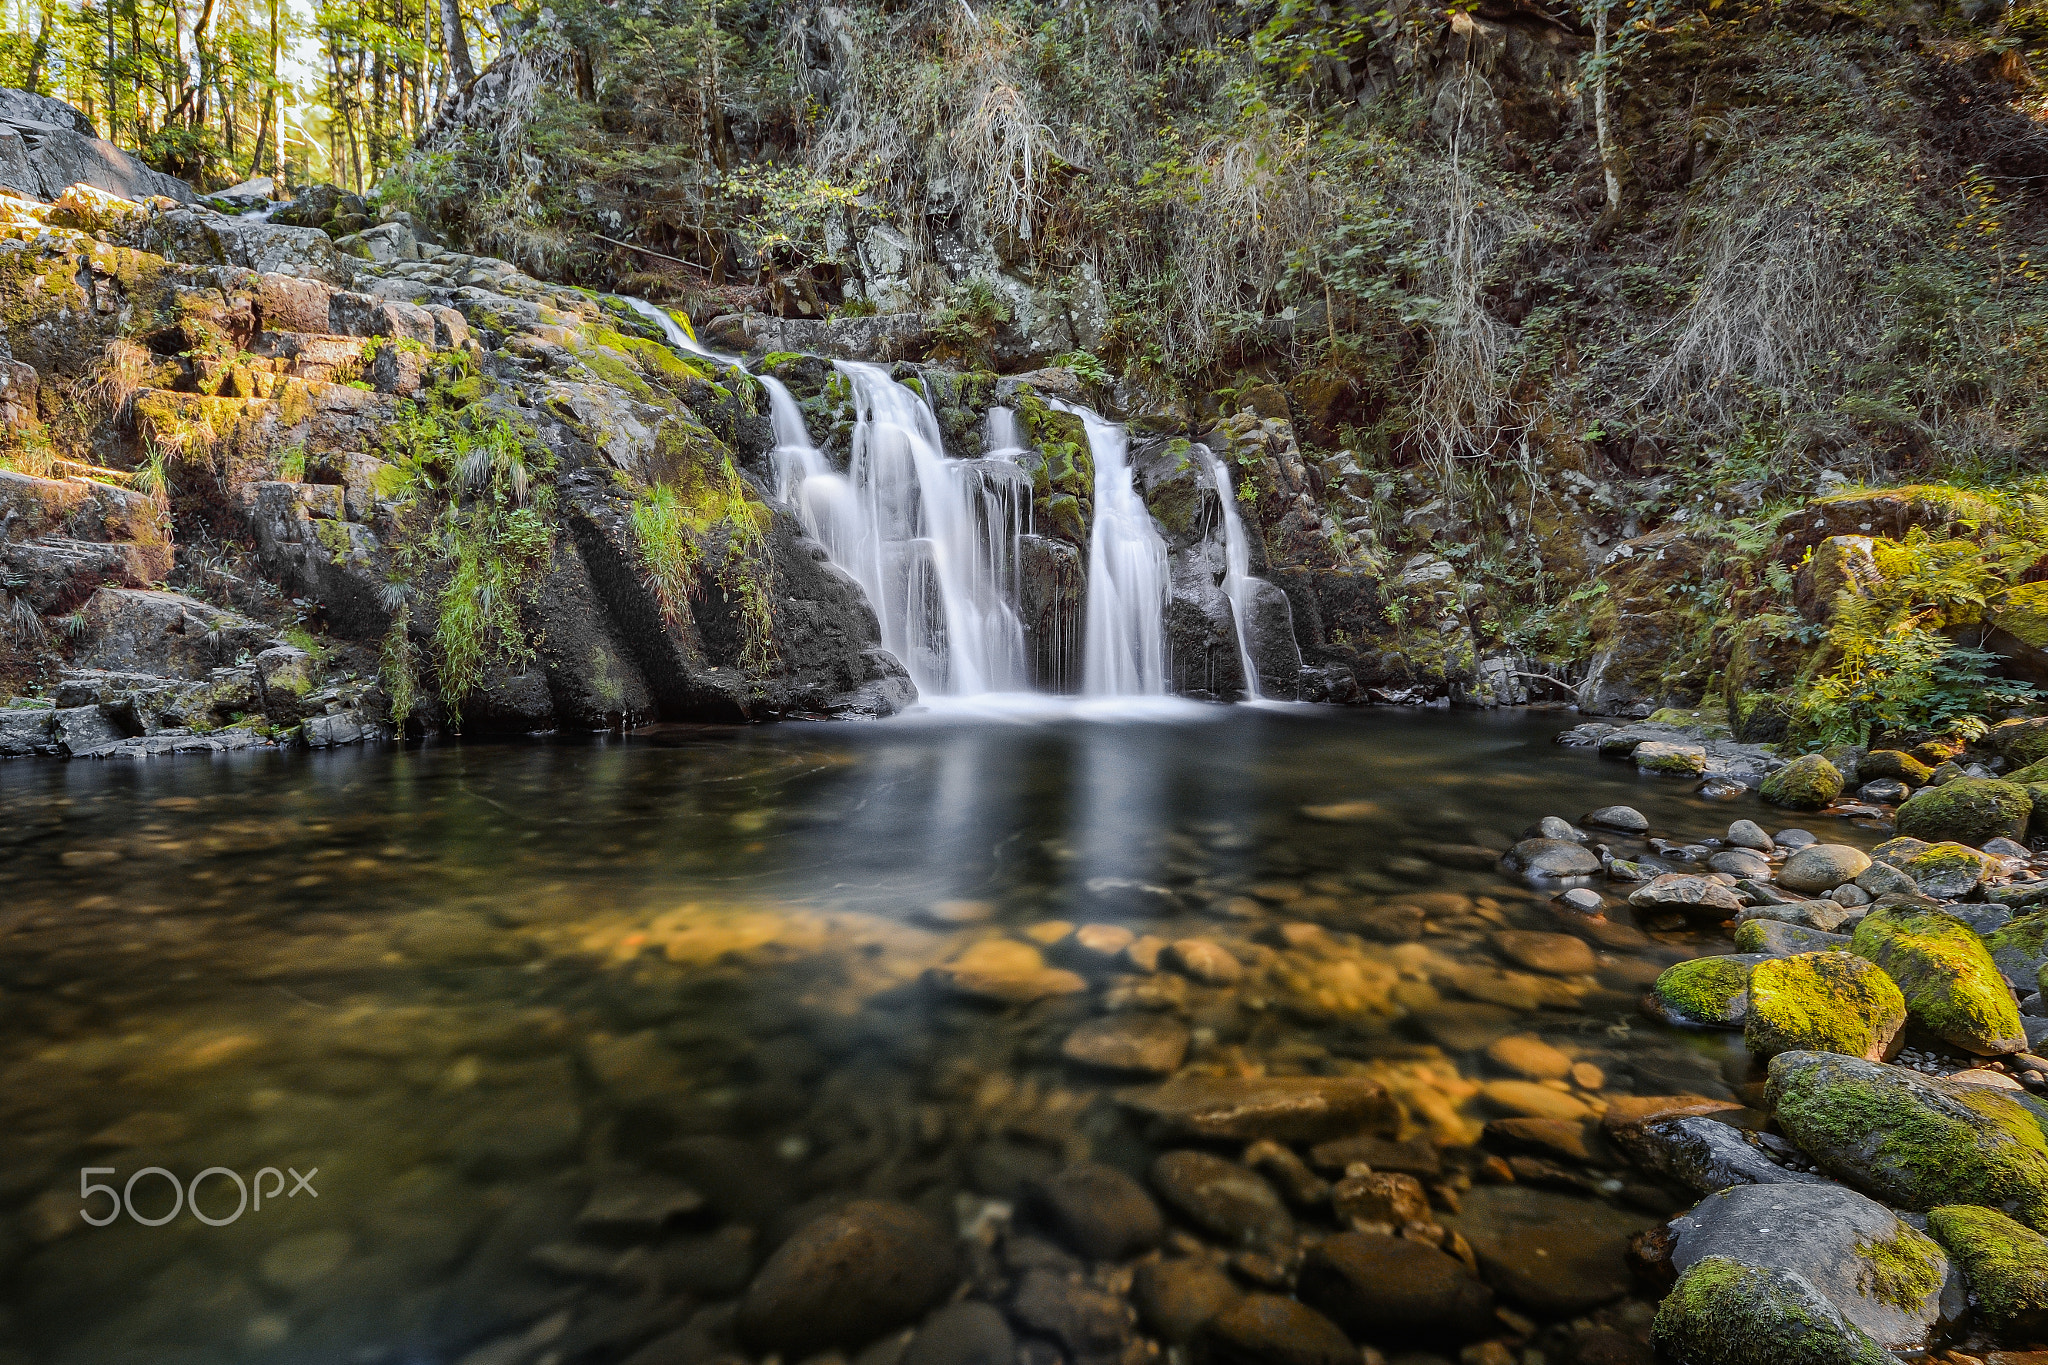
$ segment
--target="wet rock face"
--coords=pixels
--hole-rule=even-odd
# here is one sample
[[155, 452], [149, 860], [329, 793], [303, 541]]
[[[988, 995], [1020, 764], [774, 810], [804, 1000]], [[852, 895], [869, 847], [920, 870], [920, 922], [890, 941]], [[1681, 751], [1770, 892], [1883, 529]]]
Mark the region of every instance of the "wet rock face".
[[907, 1205], [878, 1201], [857, 1201], [804, 1226], [770, 1257], [748, 1288], [739, 1308], [738, 1326], [741, 1337], [758, 1350], [779, 1350], [800, 1357], [840, 1343], [867, 1343], [893, 1327], [914, 1321], [952, 1288], [958, 1276], [953, 1240], [948, 1231]]

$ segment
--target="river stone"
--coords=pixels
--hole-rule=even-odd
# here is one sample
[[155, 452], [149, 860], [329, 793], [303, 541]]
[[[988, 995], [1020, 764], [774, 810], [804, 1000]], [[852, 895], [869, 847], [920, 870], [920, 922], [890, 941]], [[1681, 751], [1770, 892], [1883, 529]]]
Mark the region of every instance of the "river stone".
[[1415, 1176], [1394, 1172], [1365, 1171], [1347, 1175], [1330, 1190], [1331, 1210], [1341, 1224], [1356, 1228], [1366, 1224], [1396, 1227], [1430, 1220], [1430, 1208], [1427, 1194]]
[[1855, 909], [1871, 904], [1874, 897], [1852, 882], [1837, 887], [1826, 893], [1826, 899], [1832, 900], [1846, 908]]
[[1201, 1228], [1232, 1245], [1256, 1247], [1284, 1242], [1293, 1235], [1293, 1221], [1277, 1193], [1263, 1177], [1243, 1166], [1205, 1152], [1183, 1150], [1164, 1153], [1153, 1163], [1150, 1174], [1152, 1185], [1168, 1203]]
[[261, 1278], [270, 1287], [289, 1293], [300, 1292], [332, 1277], [352, 1251], [352, 1240], [346, 1231], [330, 1229], [299, 1234], [276, 1242], [263, 1253], [258, 1267]]
[[1849, 908], [1831, 900], [1821, 899], [1778, 904], [1763, 904], [1744, 908], [1738, 916], [1739, 921], [1745, 923], [1760, 919], [1773, 920], [1830, 933], [1842, 926], [1851, 914]]
[[1566, 891], [1556, 898], [1555, 903], [1579, 915], [1598, 917], [1604, 913], [1605, 899], [1598, 891], [1584, 887], [1576, 887]]
[[1026, 1329], [1059, 1342], [1071, 1357], [1085, 1360], [1116, 1359], [1130, 1338], [1130, 1310], [1121, 1298], [1059, 1270], [1037, 1265], [1025, 1271], [1011, 1302], [1011, 1313]]
[[1465, 1236], [1481, 1263], [1482, 1274], [1493, 1289], [1545, 1318], [1573, 1317], [1625, 1294], [1633, 1283], [1624, 1256], [1629, 1240], [1654, 1220], [1603, 1202], [1517, 1185], [1480, 1185], [1462, 1196], [1460, 1213], [1443, 1215], [1442, 1222]]
[[1359, 1365], [1360, 1353], [1338, 1327], [1316, 1311], [1293, 1299], [1267, 1294], [1253, 1294], [1230, 1304], [1209, 1321], [1204, 1332], [1208, 1360], [1217, 1365]]
[[2013, 1340], [2039, 1342], [2048, 1339], [2048, 1240], [1997, 1211], [1966, 1205], [1938, 1207], [1927, 1214], [1928, 1230], [1963, 1270], [1981, 1315], [1994, 1332]]
[[1650, 827], [1648, 819], [1633, 808], [1622, 805], [1612, 805], [1598, 809], [1583, 817], [1581, 823], [1633, 834], [1646, 833]]
[[1457, 1259], [1427, 1243], [1388, 1235], [1352, 1232], [1325, 1238], [1310, 1250], [1299, 1275], [1297, 1291], [1301, 1299], [1328, 1316], [1355, 1338], [1392, 1345], [1425, 1344], [1455, 1345], [1492, 1332], [1493, 1293]]
[[1910, 795], [1911, 789], [1902, 781], [1890, 778], [1880, 778], [1863, 783], [1857, 790], [1858, 799], [1868, 802], [1887, 805], [1899, 805]]
[[1161, 954], [1161, 963], [1208, 985], [1231, 985], [1242, 979], [1244, 972], [1243, 964], [1225, 948], [1211, 940], [1192, 938], [1171, 942]]
[[596, 1187], [577, 1218], [579, 1227], [605, 1231], [655, 1231], [671, 1219], [693, 1212], [704, 1205], [703, 1196], [694, 1188], [658, 1173], [608, 1179]]
[[1601, 870], [1599, 857], [1583, 845], [1568, 840], [1546, 839], [1526, 839], [1514, 845], [1505, 858], [1509, 868], [1535, 876], [1562, 877], [1593, 875]]
[[1067, 1244], [1089, 1260], [1110, 1261], [1129, 1259], [1156, 1244], [1164, 1233], [1164, 1220], [1155, 1202], [1139, 1182], [1116, 1168], [1093, 1162], [1072, 1164], [1047, 1179], [1031, 1182], [1027, 1188], [1032, 1207]]
[[1015, 1365], [1018, 1356], [1015, 1339], [1002, 1312], [990, 1304], [978, 1302], [958, 1302], [941, 1307], [928, 1316], [901, 1356], [899, 1365]]
[[1734, 935], [1735, 944], [1743, 953], [1779, 957], [1811, 952], [1847, 950], [1852, 940], [1848, 935], [1831, 933], [1774, 920], [1756, 919], [1739, 924]]
[[1770, 804], [1791, 809], [1808, 810], [1818, 809], [1832, 802], [1843, 791], [1844, 777], [1825, 757], [1809, 754], [1793, 760], [1764, 779], [1759, 794]]
[[1250, 1141], [1266, 1138], [1284, 1142], [1318, 1142], [1349, 1135], [1392, 1118], [1393, 1110], [1384, 1087], [1365, 1077], [1220, 1077], [1183, 1074], [1159, 1086], [1115, 1091], [1116, 1101], [1157, 1121], [1168, 1133], [1201, 1139]]
[[1773, 836], [1774, 841], [1781, 850], [1793, 851], [1820, 842], [1816, 835], [1802, 828], [1792, 827], [1777, 831]]
[[2024, 840], [2033, 801], [2023, 785], [2001, 780], [1963, 777], [1939, 787], [1924, 788], [1897, 808], [1896, 824], [1900, 834], [1936, 843], [1954, 842], [1978, 848], [1994, 837]]
[[1634, 747], [1631, 756], [1639, 770], [1671, 776], [1696, 777], [1705, 773], [1707, 755], [1703, 745], [1648, 741]]
[[1074, 972], [1046, 967], [1039, 949], [1030, 944], [1010, 939], [986, 939], [974, 944], [945, 966], [934, 970], [935, 978], [959, 994], [1003, 1004], [1026, 1004], [1049, 997], [1087, 991], [1087, 981]]
[[1587, 843], [1587, 836], [1567, 821], [1555, 816], [1545, 816], [1524, 831], [1523, 838], [1574, 842], [1582, 844]]
[[1727, 831], [1726, 840], [1729, 845], [1768, 854], [1775, 851], [1776, 845], [1768, 833], [1753, 820], [1741, 819], [1732, 822]]
[[1778, 883], [1791, 890], [1804, 893], [1823, 893], [1852, 881], [1873, 864], [1872, 860], [1860, 850], [1846, 845], [1821, 843], [1809, 846], [1794, 853], [1786, 860], [1777, 877]]
[[2048, 1226], [2048, 1135], [2022, 1102], [1985, 1086], [1949, 1086], [1904, 1069], [1832, 1053], [1784, 1052], [1770, 1062], [1767, 1100], [1781, 1128], [1829, 1174], [1896, 1207], [1919, 1211], [1950, 1203], [1973, 1203], [2000, 1209], [2039, 1231]]
[[1672, 1023], [1702, 1027], [1741, 1028], [1747, 1015], [1749, 999], [1749, 975], [1756, 965], [1768, 959], [1760, 953], [1703, 957], [1675, 964], [1664, 970], [1653, 984], [1651, 998], [1659, 1015]]
[[1725, 873], [1738, 877], [1765, 880], [1770, 878], [1772, 870], [1770, 861], [1759, 852], [1743, 848], [1727, 848], [1714, 853], [1708, 859], [1707, 865], [1710, 871]]
[[917, 1318], [951, 1290], [958, 1279], [957, 1253], [951, 1232], [907, 1204], [860, 1199], [805, 1225], [778, 1248], [754, 1278], [739, 1306], [739, 1336], [757, 1351], [779, 1351], [798, 1359], [833, 1346], [855, 1348]]
[[1879, 749], [1868, 752], [1858, 764], [1858, 776], [1865, 779], [1876, 778], [1891, 779], [1910, 783], [1916, 786], [1924, 785], [1932, 775], [1932, 768], [1903, 751]]
[[1984, 937], [1984, 945], [2006, 981], [2022, 995], [2036, 990], [2042, 969], [2048, 962], [2048, 911], [2041, 911], [2013, 920]]
[[1178, 1069], [1188, 1050], [1191, 1036], [1187, 1025], [1170, 1015], [1143, 1013], [1114, 1016], [1090, 1021], [1075, 1029], [1064, 1041], [1061, 1054], [1071, 1061], [1099, 1069], [1165, 1076]]
[[1639, 909], [1669, 908], [1689, 913], [1710, 914], [1721, 912], [1717, 917], [1736, 914], [1742, 910], [1743, 902], [1734, 890], [1709, 878], [1687, 873], [1664, 873], [1634, 891], [1629, 898], [1630, 905]]
[[1570, 1073], [1573, 1062], [1567, 1054], [1531, 1034], [1517, 1034], [1497, 1039], [1488, 1045], [1485, 1052], [1489, 1060], [1524, 1077], [1537, 1080], [1566, 1078]]
[[[1797, 1272], [1749, 1266], [1728, 1258], [1708, 1256], [1694, 1263], [1666, 1296], [1653, 1321], [1652, 1334], [1659, 1360], [1675, 1365], [1791, 1365], [1895, 1365], [1895, 1358], [1850, 1322], [1819, 1290]], [[1796, 1341], [1798, 1356], [1788, 1357], [1787, 1345]]]
[[1480, 1091], [1488, 1101], [1509, 1114], [1550, 1119], [1573, 1120], [1588, 1117], [1592, 1112], [1585, 1103], [1569, 1093], [1535, 1082], [1512, 1080], [1493, 1080], [1480, 1083]]
[[1892, 907], [1873, 910], [1859, 923], [1852, 940], [1852, 951], [1875, 962], [1899, 985], [1912, 1018], [1931, 1034], [1978, 1055], [1999, 1055], [2026, 1050], [2027, 1040], [2010, 987], [1984, 943], [1968, 925], [1948, 913]]
[[1170, 1344], [1183, 1345], [1194, 1340], [1206, 1323], [1244, 1294], [1222, 1270], [1203, 1258], [1146, 1261], [1136, 1266], [1131, 1294], [1143, 1324], [1155, 1335]]
[[1921, 1351], [1938, 1323], [1959, 1317], [1964, 1306], [1963, 1287], [1940, 1246], [1882, 1205], [1854, 1191], [1833, 1185], [1741, 1185], [1713, 1194], [1668, 1224], [1675, 1236], [1671, 1263], [1681, 1274], [1702, 1259], [1719, 1255], [1752, 1267], [1798, 1272], [1841, 1312], [1843, 1317], [1890, 1351]]
[[1532, 971], [1565, 976], [1592, 974], [1597, 965], [1593, 951], [1582, 939], [1566, 934], [1518, 930], [1503, 930], [1494, 934], [1494, 942], [1502, 954], [1514, 962]]
[[1918, 887], [1912, 878], [1898, 868], [1882, 861], [1875, 861], [1855, 878], [1854, 884], [1873, 897], [1903, 893], [1918, 894]]
[[1889, 1055], [1907, 1016], [1906, 1001], [1892, 978], [1872, 963], [1851, 952], [1825, 951], [1764, 960], [1752, 969], [1749, 979], [1749, 1005], [1745, 1025], [1745, 1045], [1757, 1060], [1793, 1051], [1835, 1052], [1879, 1061]]
[[1673, 1180], [1703, 1195], [1732, 1186], [1824, 1183], [1824, 1177], [1790, 1169], [1777, 1163], [1760, 1139], [1751, 1133], [1704, 1115], [1684, 1115], [1609, 1128], [1608, 1136], [1639, 1167]]

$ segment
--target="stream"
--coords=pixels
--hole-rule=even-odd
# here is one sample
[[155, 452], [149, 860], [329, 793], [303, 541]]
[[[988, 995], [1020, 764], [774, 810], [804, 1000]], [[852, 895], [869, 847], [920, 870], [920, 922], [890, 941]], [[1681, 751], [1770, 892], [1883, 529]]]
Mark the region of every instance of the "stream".
[[[940, 701], [885, 723], [655, 728], [610, 741], [539, 741], [125, 763], [12, 763], [0, 777], [0, 1362], [600, 1363], [717, 1330], [767, 1254], [806, 1220], [856, 1197], [901, 1201], [966, 1239], [969, 1282], [999, 1296], [1033, 1265], [1077, 1263], [1030, 1222], [1032, 1187], [1082, 1159], [1146, 1178], [1166, 1142], [1117, 1097], [1142, 1076], [1076, 1060], [1077, 1029], [1140, 1016], [1186, 1049], [1149, 1073], [1374, 1078], [1399, 1109], [1376, 1138], [1374, 1169], [1413, 1171], [1530, 1328], [1588, 1316], [1628, 1337], [1648, 1322], [1620, 1257], [1626, 1238], [1681, 1202], [1602, 1156], [1507, 1181], [1477, 1142], [1486, 1119], [1514, 1113], [1590, 1117], [1621, 1095], [1737, 1096], [1749, 1070], [1739, 1035], [1689, 1033], [1649, 1021], [1637, 1001], [1663, 965], [1726, 946], [1718, 932], [1636, 922], [1617, 898], [1609, 930], [1590, 938], [1494, 859], [1535, 820], [1625, 801], [1681, 842], [1719, 834], [1737, 817], [1787, 824], [1751, 797], [1721, 804], [1552, 740], [1567, 714], [1371, 711], [1038, 697]], [[1248, 1284], [1271, 1269], [1170, 1199], [1168, 1252], [1213, 1257]], [[1012, 1314], [1028, 1359], [1091, 1359], [1058, 1322]], [[1869, 845], [1877, 835], [1830, 820], [1824, 837]], [[1208, 942], [1232, 961], [1205, 969], [1190, 941]], [[738, 1359], [675, 1348], [642, 1361]], [[1129, 1271], [1085, 1282], [1115, 1300]], [[264, 1199], [235, 1216], [238, 1180]]]

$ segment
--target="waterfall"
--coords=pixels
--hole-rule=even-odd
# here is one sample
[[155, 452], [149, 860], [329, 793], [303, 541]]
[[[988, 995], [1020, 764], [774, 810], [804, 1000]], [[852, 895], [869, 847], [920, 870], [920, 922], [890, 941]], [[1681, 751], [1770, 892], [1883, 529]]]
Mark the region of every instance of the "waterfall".
[[991, 407], [987, 414], [984, 441], [985, 458], [1015, 462], [1025, 453], [1018, 434], [1019, 430], [1014, 410], [1002, 407]]
[[1249, 644], [1249, 614], [1254, 580], [1249, 574], [1249, 547], [1226, 464], [1205, 446], [1196, 446], [1208, 462], [1221, 508], [1225, 543], [1225, 570], [1222, 587], [1231, 608], [1241, 665], [1244, 675], [1247, 700], [1262, 700], [1261, 680]]
[[1168, 692], [1164, 614], [1169, 591], [1168, 561], [1164, 542], [1136, 488], [1128, 460], [1127, 430], [1078, 405], [1055, 403], [1059, 408], [1082, 417], [1094, 463], [1094, 501], [1086, 593], [1082, 691], [1089, 696], [1156, 696]]
[[746, 366], [741, 358], [712, 351], [702, 345], [665, 310], [646, 300], [631, 296], [617, 295], [620, 300], [658, 325], [671, 346], [696, 356], [745, 370]]

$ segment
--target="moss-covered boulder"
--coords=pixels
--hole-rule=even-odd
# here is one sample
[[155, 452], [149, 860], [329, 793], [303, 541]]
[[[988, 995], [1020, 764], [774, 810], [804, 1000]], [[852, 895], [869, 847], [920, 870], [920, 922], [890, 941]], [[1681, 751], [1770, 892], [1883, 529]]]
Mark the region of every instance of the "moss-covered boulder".
[[1882, 906], [1867, 915], [1852, 935], [1851, 952], [1879, 965], [1899, 986], [1912, 1019], [1935, 1036], [1979, 1055], [2000, 1055], [2024, 1050], [2028, 1042], [2009, 985], [1981, 939], [1966, 923], [1944, 912]]
[[1662, 972], [1652, 987], [1650, 1003], [1655, 1013], [1669, 1022], [1696, 1027], [1742, 1028], [1748, 1011], [1750, 971], [1768, 958], [1760, 953], [1703, 957], [1676, 964]]
[[1997, 779], [1957, 778], [1940, 787], [1923, 788], [1900, 806], [1895, 820], [1900, 834], [1933, 842], [1953, 841], [1977, 848], [1994, 838], [2024, 839], [2033, 802], [2024, 788], [2016, 783]]
[[2003, 780], [2023, 785], [2038, 783], [2048, 783], [2048, 759], [2043, 759], [2004, 774]]
[[2048, 761], [2048, 718], [2034, 718], [2006, 723], [1995, 728], [1988, 737], [1989, 743], [2016, 768]]
[[2022, 1341], [2048, 1340], [2048, 1239], [1996, 1211], [1968, 1205], [1938, 1207], [1928, 1213], [1928, 1230], [1962, 1269], [1985, 1322], [1995, 1332]]
[[1830, 1175], [1894, 1207], [1917, 1211], [1958, 1203], [1996, 1208], [2038, 1231], [2048, 1228], [2048, 1135], [2026, 1105], [1989, 1087], [1943, 1083], [1900, 1068], [1833, 1053], [1788, 1051], [1771, 1060], [1766, 1100], [1781, 1128]]
[[1756, 965], [1750, 973], [1745, 1042], [1752, 1055], [1761, 1059], [1792, 1051], [1825, 1051], [1878, 1060], [1888, 1056], [1908, 1014], [1899, 986], [1873, 963], [1850, 952], [1824, 951], [1771, 959]]
[[1867, 781], [1879, 778], [1897, 779], [1917, 786], [1924, 785], [1931, 775], [1933, 769], [1909, 754], [1898, 750], [1878, 749], [1865, 754], [1858, 764], [1858, 778]]
[[1825, 932], [1805, 926], [1767, 919], [1754, 919], [1738, 924], [1733, 940], [1740, 952], [1771, 957], [1787, 957], [1806, 953], [1849, 949], [1850, 935]]
[[1694, 1263], [1680, 1277], [1657, 1311], [1651, 1331], [1659, 1359], [1677, 1365], [1893, 1365], [1893, 1356], [1853, 1324], [1803, 1276], [1793, 1271], [1747, 1265], [1729, 1257], [1709, 1256]]
[[1765, 779], [1760, 790], [1763, 800], [1784, 808], [1808, 810], [1825, 806], [1839, 796], [1844, 786], [1843, 774], [1821, 755], [1806, 755], [1789, 763]]
[[1984, 946], [2007, 983], [2022, 994], [2035, 990], [2043, 967], [2048, 964], [2048, 910], [2041, 910], [2012, 920], [2003, 927], [1984, 937]]
[[1635, 747], [1631, 755], [1640, 771], [1672, 776], [1697, 777], [1705, 772], [1707, 757], [1705, 748], [1699, 745], [1658, 741], [1647, 741]]
[[1978, 850], [1952, 841], [1923, 846], [1894, 865], [1912, 879], [1921, 894], [1935, 899], [1952, 901], [1966, 898], [1978, 887], [1990, 869], [1991, 861]]

